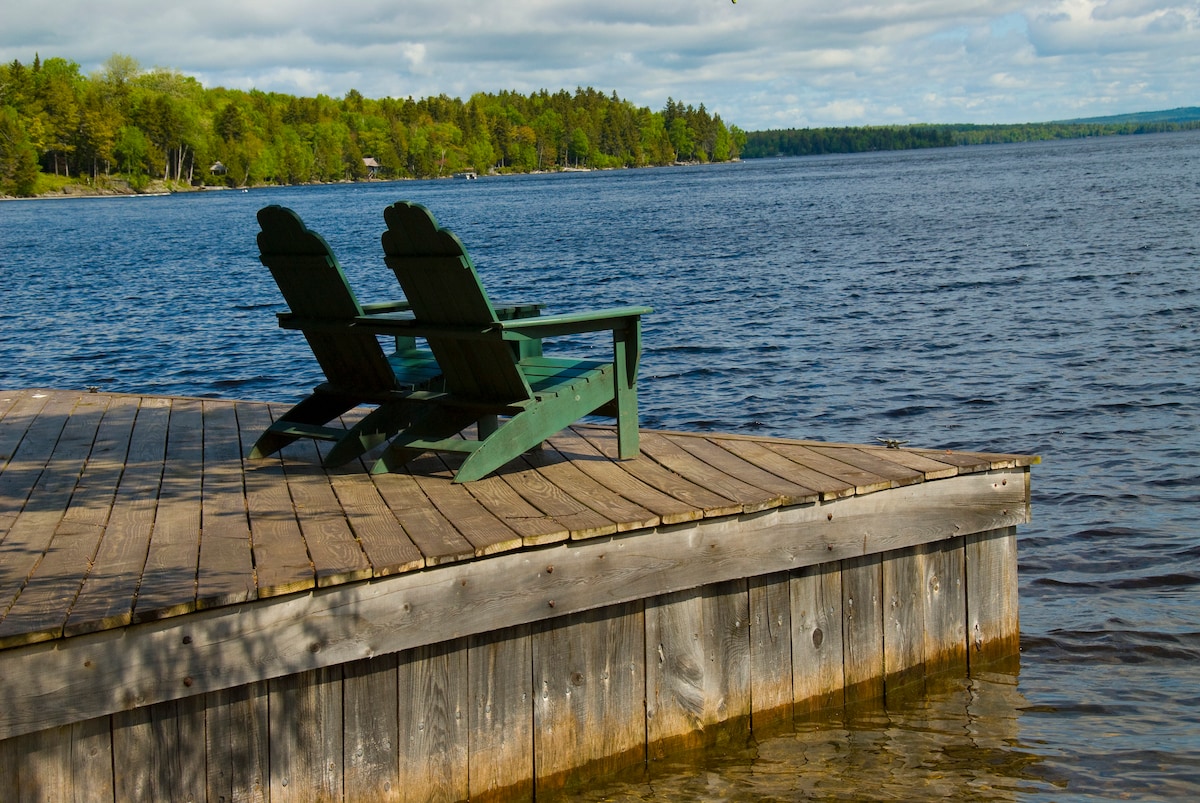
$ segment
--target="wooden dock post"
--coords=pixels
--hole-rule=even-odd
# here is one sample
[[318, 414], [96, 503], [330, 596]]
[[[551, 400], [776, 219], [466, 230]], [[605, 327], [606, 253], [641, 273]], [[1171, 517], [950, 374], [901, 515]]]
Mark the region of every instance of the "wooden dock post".
[[646, 602], [646, 740], [654, 757], [738, 738], [749, 725], [751, 710], [751, 660], [749, 602], [746, 580], [736, 580], [661, 596]]
[[535, 626], [533, 635], [534, 719], [533, 775], [538, 788], [551, 790], [568, 786], [590, 777], [603, 776], [645, 760], [646, 702], [645, 632], [643, 606], [637, 601], [571, 615]]
[[796, 714], [813, 713], [824, 709], [842, 708], [845, 702], [845, 646], [843, 622], [843, 578], [840, 562], [835, 561], [801, 568], [794, 572], [791, 582], [791, 607], [793, 650], [793, 687]]
[[971, 669], [981, 668], [994, 661], [1010, 658], [1019, 653], [1019, 620], [1017, 590], [1017, 560], [1016, 527], [1012, 526], [966, 536], [965, 548], [969, 658]]

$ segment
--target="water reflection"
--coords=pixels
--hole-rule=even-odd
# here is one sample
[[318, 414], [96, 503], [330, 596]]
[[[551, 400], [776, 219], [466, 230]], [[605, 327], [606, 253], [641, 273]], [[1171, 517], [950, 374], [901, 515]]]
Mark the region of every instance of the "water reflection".
[[923, 695], [907, 696], [898, 703], [835, 712], [833, 716], [795, 722], [787, 731], [759, 738], [740, 749], [715, 751], [654, 762], [640, 779], [623, 779], [571, 797], [578, 801], [714, 801], [877, 800], [949, 799], [963, 801], [1019, 800], [1027, 795], [1058, 797], [1066, 783], [1035, 746], [1023, 743], [1020, 732], [1021, 715], [1029, 704], [1019, 689], [1016, 669], [978, 674], [970, 678], [945, 677], [929, 680]]

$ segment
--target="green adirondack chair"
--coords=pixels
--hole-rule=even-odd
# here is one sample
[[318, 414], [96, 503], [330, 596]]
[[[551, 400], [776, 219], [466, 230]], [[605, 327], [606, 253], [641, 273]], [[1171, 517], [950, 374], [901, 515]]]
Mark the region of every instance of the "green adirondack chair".
[[[455, 474], [456, 483], [482, 478], [582, 417], [597, 414], [617, 417], [620, 458], [633, 458], [638, 452], [636, 375], [640, 353], [640, 318], [652, 308], [635, 306], [592, 312], [507, 320], [497, 315], [461, 241], [450, 231], [440, 228], [430, 211], [420, 205], [403, 202], [388, 207], [383, 214], [388, 227], [382, 238], [386, 264], [394, 271], [411, 307], [411, 321], [387, 314], [360, 318], [364, 325], [376, 331], [424, 338], [444, 373], [444, 393], [417, 392], [409, 397], [421, 405], [407, 426], [390, 443], [372, 470], [378, 472], [393, 470], [425, 451], [459, 452], [468, 455]], [[613, 359], [600, 361], [547, 356], [518, 346], [552, 336], [611, 331]], [[475, 438], [463, 432], [476, 421]]]
[[[280, 327], [302, 331], [327, 380], [316, 387], [310, 395], [289, 410], [259, 437], [250, 454], [254, 458], [268, 456], [301, 437], [335, 442], [325, 459], [326, 466], [337, 466], [354, 459], [398, 432], [408, 423], [409, 408], [403, 402], [412, 391], [427, 389], [436, 384], [442, 372], [430, 351], [416, 348], [413, 338], [398, 338], [395, 352], [387, 356], [376, 335], [354, 326], [357, 318], [408, 309], [408, 302], [360, 305], [330, 247], [320, 235], [308, 229], [294, 211], [280, 206], [269, 206], [258, 211], [260, 260], [271, 272], [290, 310], [278, 315]], [[378, 406], [350, 429], [330, 424], [344, 413], [365, 403]]]

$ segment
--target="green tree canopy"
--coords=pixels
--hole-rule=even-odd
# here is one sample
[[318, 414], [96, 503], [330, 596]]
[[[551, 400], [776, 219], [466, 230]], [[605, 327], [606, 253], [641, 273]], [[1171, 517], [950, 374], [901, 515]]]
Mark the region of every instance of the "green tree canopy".
[[463, 171], [521, 172], [575, 168], [611, 168], [669, 164], [676, 161], [723, 161], [738, 158], [742, 140], [716, 116], [670, 99], [663, 110], [653, 111], [589, 87], [524, 95], [511, 91], [475, 94], [465, 101], [447, 96], [369, 99], [353, 88], [341, 99], [203, 87], [193, 78], [167, 68], [142, 69], [134, 58], [116, 53], [94, 75], [82, 76], [76, 63], [60, 58], [0, 65], [0, 108], [5, 109], [2, 130], [9, 140], [0, 145], [5, 193], [30, 194], [36, 181], [28, 181], [30, 152], [35, 174], [56, 174], [99, 184], [121, 180], [140, 186], [152, 179], [183, 183], [240, 186], [252, 184], [329, 182], [367, 179], [446, 176]]

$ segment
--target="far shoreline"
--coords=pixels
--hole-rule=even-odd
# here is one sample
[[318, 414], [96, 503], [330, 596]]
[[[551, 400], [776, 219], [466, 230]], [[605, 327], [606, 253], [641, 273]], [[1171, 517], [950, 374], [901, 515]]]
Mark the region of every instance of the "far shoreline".
[[[194, 185], [156, 180], [149, 182], [145, 190], [135, 190], [123, 181], [117, 180], [113, 182], [115, 186], [93, 187], [80, 183], [67, 184], [58, 189], [29, 196], [0, 195], [0, 202], [98, 198], [138, 198], [159, 197], [181, 194], [215, 192], [248, 192], [256, 190], [290, 187], [375, 184], [387, 184], [417, 181], [453, 181], [462, 178], [456, 175], [422, 177], [380, 178], [331, 182], [309, 182], [294, 184], [259, 184], [241, 187], [233, 187], [214, 185]], [[590, 168], [569, 168], [523, 172], [476, 174], [479, 179], [526, 175], [542, 175], [613, 172], [625, 170], [655, 169], [738, 163], [744, 161], [739, 158], [720, 162], [677, 162], [667, 165], [647, 165], [636, 167]]]

